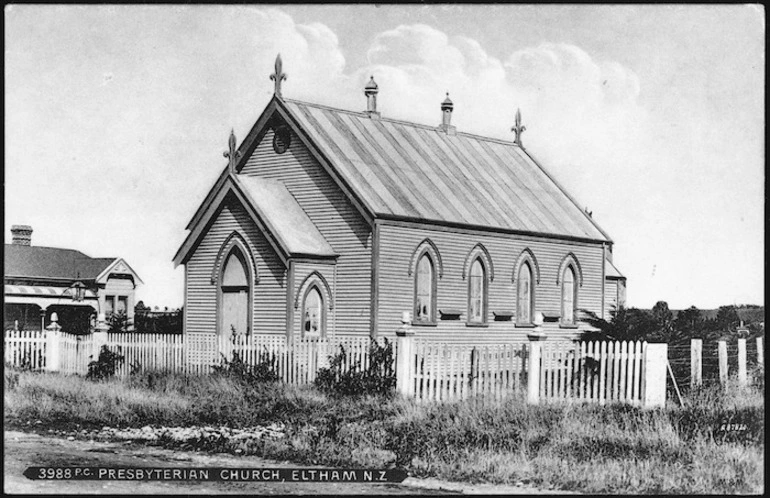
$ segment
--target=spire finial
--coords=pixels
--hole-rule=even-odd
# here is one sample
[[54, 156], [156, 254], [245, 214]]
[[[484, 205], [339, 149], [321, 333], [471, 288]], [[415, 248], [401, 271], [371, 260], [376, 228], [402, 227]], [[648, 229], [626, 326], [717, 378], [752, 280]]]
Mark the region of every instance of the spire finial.
[[281, 81], [285, 81], [287, 79], [287, 75], [282, 71], [282, 60], [279, 52], [277, 56], [275, 63], [275, 73], [270, 75], [270, 79], [275, 82], [275, 87], [274, 92], [275, 96], [281, 98]]
[[515, 126], [510, 129], [515, 133], [514, 143], [522, 148], [521, 135], [527, 128], [521, 124], [521, 113], [518, 107], [515, 117]]
[[367, 99], [367, 114], [371, 117], [377, 118], [379, 115], [376, 108], [376, 102], [378, 91], [378, 86], [374, 79], [373, 75], [372, 75], [369, 82], [365, 85], [364, 92]]
[[229, 170], [232, 174], [236, 174], [236, 168], [238, 160], [241, 156], [241, 152], [237, 150], [237, 144], [233, 129], [231, 129], [231, 133], [229, 137], [228, 144], [229, 150], [223, 153], [223, 156], [229, 158]]

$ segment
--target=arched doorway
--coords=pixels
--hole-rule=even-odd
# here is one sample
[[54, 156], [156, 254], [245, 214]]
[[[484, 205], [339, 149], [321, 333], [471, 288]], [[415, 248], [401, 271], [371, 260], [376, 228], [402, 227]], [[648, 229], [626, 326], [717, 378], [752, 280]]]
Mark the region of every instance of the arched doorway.
[[240, 335], [246, 335], [250, 333], [249, 313], [250, 291], [250, 280], [245, 257], [239, 247], [233, 247], [225, 260], [220, 281], [220, 287], [219, 334], [224, 335], [229, 335], [233, 333]]

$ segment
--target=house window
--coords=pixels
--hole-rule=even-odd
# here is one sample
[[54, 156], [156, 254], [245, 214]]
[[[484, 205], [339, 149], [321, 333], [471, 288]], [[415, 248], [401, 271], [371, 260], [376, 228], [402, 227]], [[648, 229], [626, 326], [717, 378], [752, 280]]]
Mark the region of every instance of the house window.
[[525, 262], [520, 268], [518, 277], [517, 302], [517, 322], [524, 324], [528, 324], [532, 323], [533, 297], [534, 291], [532, 283], [532, 272], [529, 263]]
[[105, 296], [105, 307], [104, 311], [105, 317], [109, 318], [109, 316], [113, 314], [115, 310], [115, 306], [114, 302], [115, 296], [114, 296], [109, 295]]
[[486, 323], [486, 272], [481, 260], [478, 258], [472, 263], [470, 272], [469, 283], [468, 323]]
[[564, 270], [562, 282], [562, 308], [561, 313], [562, 319], [562, 323], [566, 325], [574, 325], [576, 321], [577, 288], [575, 284], [575, 273], [573, 268], [570, 264]]
[[117, 314], [124, 313], [122, 314], [127, 314], [127, 296], [119, 296], [117, 301], [117, 305], [116, 312]]
[[323, 324], [323, 299], [317, 286], [313, 286], [308, 291], [305, 296], [303, 308], [302, 337], [323, 337], [325, 334]]
[[221, 334], [243, 334], [248, 335], [250, 329], [249, 324], [249, 282], [247, 268], [244, 254], [235, 246], [226, 259], [220, 282], [221, 301], [219, 330]]
[[417, 266], [415, 288], [415, 303], [414, 318], [415, 322], [435, 322], [435, 274], [433, 262], [427, 253], [421, 256], [418, 262]]

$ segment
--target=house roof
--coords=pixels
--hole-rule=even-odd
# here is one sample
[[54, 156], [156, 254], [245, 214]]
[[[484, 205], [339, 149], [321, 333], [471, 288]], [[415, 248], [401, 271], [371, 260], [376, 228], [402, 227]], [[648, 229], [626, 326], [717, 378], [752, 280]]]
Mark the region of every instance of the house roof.
[[438, 128], [384, 118], [373, 119], [366, 113], [353, 112], [287, 99], [280, 100], [304, 131], [370, 211], [377, 216], [429, 221], [603, 241], [611, 240], [545, 170], [522, 148], [509, 142], [463, 133], [448, 133]]
[[287, 257], [296, 256], [304, 256], [328, 258], [338, 256], [282, 182], [269, 179], [228, 173], [225, 177], [220, 179], [207, 197], [191, 225], [191, 231], [173, 258], [175, 265], [185, 263], [205, 233], [205, 229], [212, 221], [227, 198], [232, 195], [242, 204], [251, 218], [264, 234], [280, 258], [285, 262]]
[[236, 175], [236, 182], [240, 184], [271, 233], [279, 239], [289, 254], [299, 254], [325, 256], [336, 256], [335, 252], [282, 182], [259, 177]]
[[605, 278], [610, 279], [625, 279], [626, 277], [622, 275], [619, 271], [609, 259], [605, 259]]
[[4, 276], [50, 279], [73, 280], [94, 280], [117, 259], [115, 258], [92, 258], [77, 250], [50, 247], [28, 246], [13, 244], [5, 244], [4, 267]]

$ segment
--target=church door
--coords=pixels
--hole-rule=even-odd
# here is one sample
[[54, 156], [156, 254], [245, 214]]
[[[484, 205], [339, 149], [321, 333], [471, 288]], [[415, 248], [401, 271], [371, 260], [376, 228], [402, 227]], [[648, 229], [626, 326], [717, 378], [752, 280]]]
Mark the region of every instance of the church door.
[[249, 285], [244, 257], [240, 250], [234, 248], [227, 258], [221, 280], [220, 334], [230, 335], [234, 330], [236, 334], [246, 334], [250, 332], [248, 323]]

